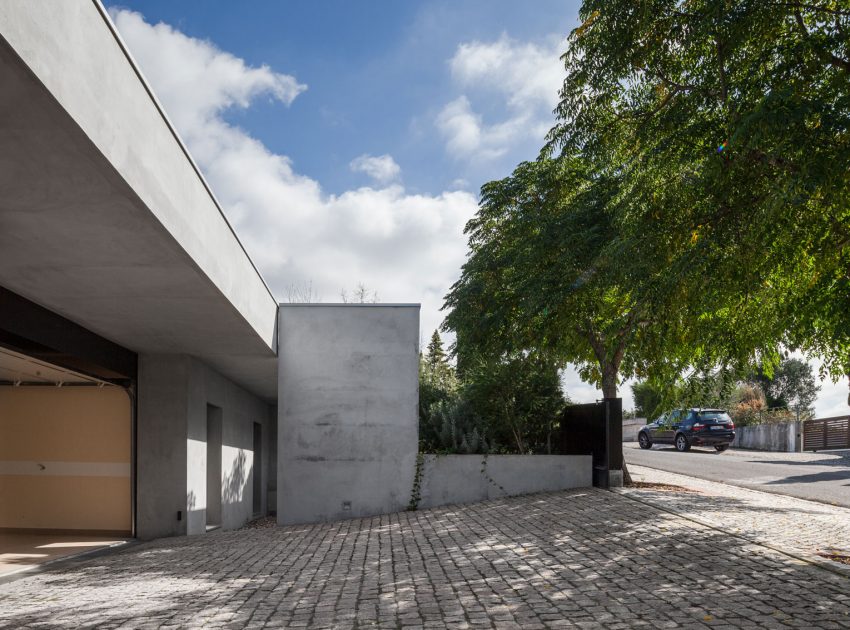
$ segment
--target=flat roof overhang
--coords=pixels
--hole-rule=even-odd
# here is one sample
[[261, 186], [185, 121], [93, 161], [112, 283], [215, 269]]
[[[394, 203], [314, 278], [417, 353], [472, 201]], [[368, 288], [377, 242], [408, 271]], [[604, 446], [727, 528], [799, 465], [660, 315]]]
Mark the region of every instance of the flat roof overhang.
[[94, 0], [56, 3], [50, 0], [0, 3], [0, 285], [136, 353], [186, 353], [197, 357], [250, 391], [270, 401], [277, 398], [277, 304], [223, 214], [215, 198], [121, 42], [102, 6]]

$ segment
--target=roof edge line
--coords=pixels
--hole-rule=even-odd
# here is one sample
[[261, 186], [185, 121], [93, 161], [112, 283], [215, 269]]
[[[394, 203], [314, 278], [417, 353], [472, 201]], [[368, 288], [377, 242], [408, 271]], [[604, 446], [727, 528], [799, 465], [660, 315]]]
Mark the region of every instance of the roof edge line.
[[223, 210], [211, 187], [202, 173], [179, 134], [167, 115], [165, 111], [129, 50], [100, 0], [91, 0], [118, 44], [128, 62], [165, 123], [180, 149], [189, 162], [226, 224], [271, 298], [277, 304], [277, 300], [265, 279], [248, 253], [245, 247]]

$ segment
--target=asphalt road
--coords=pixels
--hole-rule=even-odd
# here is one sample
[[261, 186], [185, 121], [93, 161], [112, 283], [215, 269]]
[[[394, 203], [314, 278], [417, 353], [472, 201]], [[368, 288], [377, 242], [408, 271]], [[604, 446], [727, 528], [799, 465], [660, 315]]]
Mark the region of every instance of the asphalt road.
[[714, 449], [692, 448], [689, 452], [679, 453], [672, 446], [658, 445], [649, 450], [641, 450], [636, 443], [623, 443], [625, 462], [714, 481], [719, 481], [734, 485], [842, 506], [850, 508], [850, 450], [813, 453], [781, 453], [739, 450], [729, 450], [723, 453], [716, 453]]

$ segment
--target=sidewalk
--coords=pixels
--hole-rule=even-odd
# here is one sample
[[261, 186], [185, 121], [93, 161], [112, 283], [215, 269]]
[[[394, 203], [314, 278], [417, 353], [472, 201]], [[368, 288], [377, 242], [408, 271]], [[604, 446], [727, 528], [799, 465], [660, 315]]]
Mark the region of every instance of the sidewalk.
[[[740, 487], [635, 465], [628, 467], [635, 482], [677, 486], [688, 491], [641, 487], [623, 488], [620, 492], [669, 511], [762, 544], [811, 560], [823, 561], [819, 554], [838, 554], [850, 556], [850, 509]], [[838, 563], [830, 562], [838, 570], [846, 570], [850, 575], [850, 564], [846, 568]]]

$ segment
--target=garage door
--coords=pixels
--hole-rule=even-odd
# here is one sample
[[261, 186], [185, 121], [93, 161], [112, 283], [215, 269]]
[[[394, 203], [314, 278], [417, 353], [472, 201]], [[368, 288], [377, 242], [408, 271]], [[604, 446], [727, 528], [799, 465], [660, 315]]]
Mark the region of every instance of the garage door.
[[132, 529], [131, 426], [131, 400], [122, 387], [104, 383], [0, 348], [0, 495], [0, 529], [66, 530], [129, 535]]

